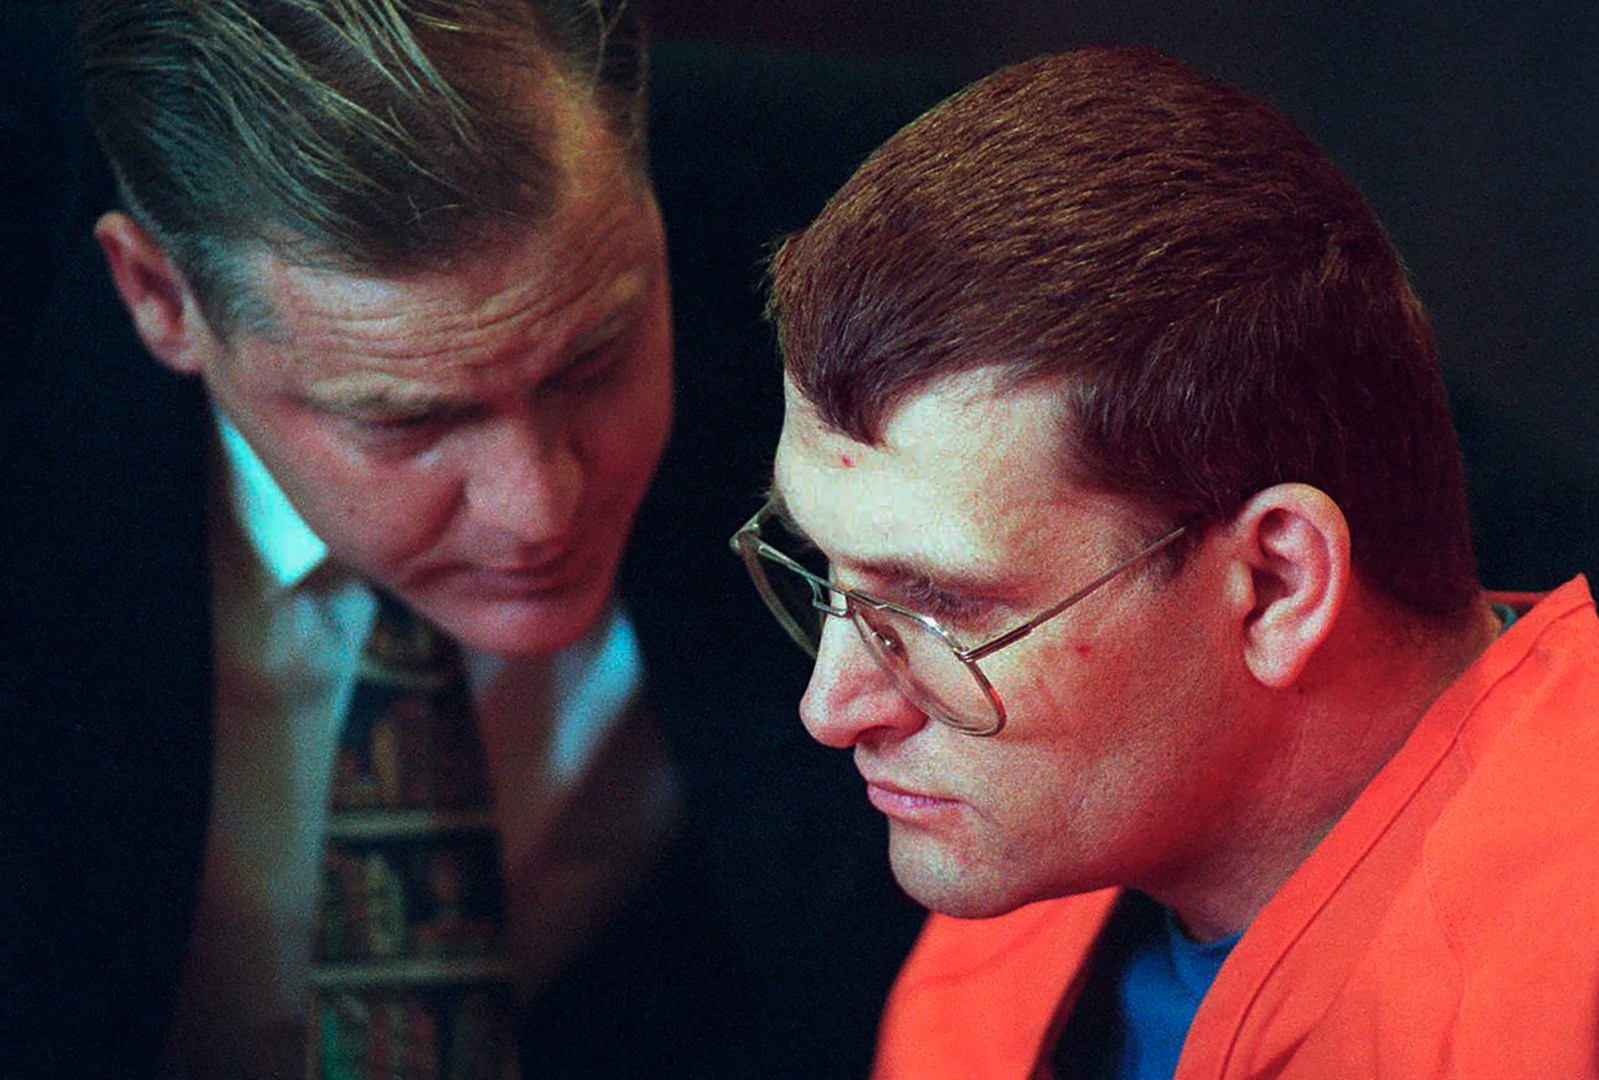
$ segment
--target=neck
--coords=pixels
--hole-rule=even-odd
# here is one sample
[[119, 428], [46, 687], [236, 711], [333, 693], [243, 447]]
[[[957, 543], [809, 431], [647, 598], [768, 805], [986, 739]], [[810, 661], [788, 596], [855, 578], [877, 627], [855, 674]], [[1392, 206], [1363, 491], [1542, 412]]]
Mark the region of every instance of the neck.
[[1369, 595], [1345, 608], [1335, 629], [1293, 688], [1261, 695], [1253, 705], [1261, 711], [1244, 729], [1261, 734], [1264, 751], [1256, 757], [1223, 816], [1224, 828], [1207, 822], [1211, 835], [1221, 837], [1185, 868], [1147, 890], [1174, 909], [1188, 934], [1203, 942], [1242, 930], [1276, 893], [1407, 740], [1428, 708], [1492, 643], [1501, 625], [1484, 598], [1465, 616], [1443, 625], [1399, 611]]

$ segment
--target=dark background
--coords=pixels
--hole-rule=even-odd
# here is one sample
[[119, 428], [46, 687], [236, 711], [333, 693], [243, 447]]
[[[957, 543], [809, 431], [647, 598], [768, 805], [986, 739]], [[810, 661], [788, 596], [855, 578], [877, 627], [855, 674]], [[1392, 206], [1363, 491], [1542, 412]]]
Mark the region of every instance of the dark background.
[[1153, 45], [1261, 95], [1289, 113], [1323, 145], [1365, 191], [1404, 257], [1434, 322], [1467, 453], [1485, 579], [1496, 588], [1549, 587], [1579, 569], [1599, 578], [1599, 433], [1591, 419], [1599, 402], [1599, 322], [1594, 305], [1599, 236], [1599, 5], [1591, 2], [1450, 4], [1421, 2], [1320, 4], [1234, 0], [1212, 3], [869, 0], [656, 0], [653, 19], [657, 40], [698, 39], [935, 62], [964, 79], [1037, 53], [1108, 41]]

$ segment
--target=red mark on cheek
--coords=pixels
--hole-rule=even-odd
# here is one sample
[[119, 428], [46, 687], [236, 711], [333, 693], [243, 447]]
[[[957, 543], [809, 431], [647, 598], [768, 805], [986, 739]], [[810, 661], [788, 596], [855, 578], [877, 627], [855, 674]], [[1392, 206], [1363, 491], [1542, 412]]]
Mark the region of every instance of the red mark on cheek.
[[1079, 642], [1074, 644], [1073, 648], [1077, 656], [1086, 659], [1092, 656], [1094, 652], [1093, 646], [1085, 642]]
[[839, 462], [842, 467], [847, 468], [852, 468], [854, 465], [854, 460], [849, 454], [839, 454]]

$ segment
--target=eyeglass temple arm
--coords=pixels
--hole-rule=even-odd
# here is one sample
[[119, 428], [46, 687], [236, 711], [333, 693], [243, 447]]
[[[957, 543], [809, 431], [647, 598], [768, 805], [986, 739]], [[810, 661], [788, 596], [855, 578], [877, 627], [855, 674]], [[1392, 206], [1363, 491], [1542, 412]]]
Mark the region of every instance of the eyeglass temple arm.
[[1119, 575], [1173, 542], [1186, 531], [1186, 526], [1179, 526], [1029, 621], [975, 648], [957, 652], [957, 656], [964, 662], [976, 661], [1028, 635], [1041, 625], [1085, 598]]

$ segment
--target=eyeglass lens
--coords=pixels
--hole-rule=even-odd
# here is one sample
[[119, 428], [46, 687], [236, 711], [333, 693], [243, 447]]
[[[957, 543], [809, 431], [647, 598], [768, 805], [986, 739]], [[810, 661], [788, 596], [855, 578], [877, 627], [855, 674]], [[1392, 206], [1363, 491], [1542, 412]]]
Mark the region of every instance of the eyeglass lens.
[[[987, 730], [997, 721], [996, 707], [974, 673], [955, 656], [948, 641], [916, 618], [891, 610], [853, 601], [849, 607], [857, 629], [875, 658], [920, 709], [964, 730]], [[842, 607], [844, 597], [828, 592], [780, 560], [762, 556], [751, 558], [745, 557], [773, 611], [814, 653], [819, 646], [826, 608], [836, 611]], [[776, 522], [767, 523], [768, 542], [818, 578], [827, 579], [829, 566], [816, 550], [790, 534]]]
[[972, 671], [956, 657], [949, 643], [921, 621], [892, 610], [857, 604], [851, 606], [860, 635], [884, 668], [894, 675], [901, 687], [920, 708], [962, 729], [986, 729], [997, 721], [994, 705]]

